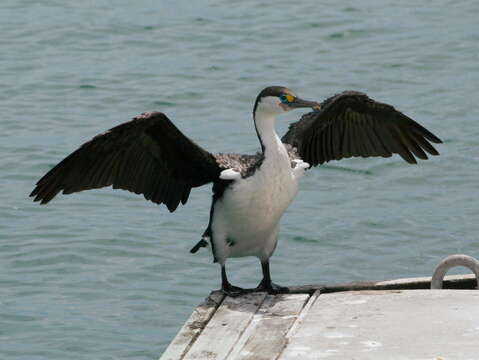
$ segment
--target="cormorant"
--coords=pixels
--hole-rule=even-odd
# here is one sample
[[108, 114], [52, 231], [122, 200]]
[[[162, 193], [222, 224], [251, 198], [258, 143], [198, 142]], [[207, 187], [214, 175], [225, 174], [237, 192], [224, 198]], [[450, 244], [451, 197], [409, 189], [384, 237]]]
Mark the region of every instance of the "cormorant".
[[[344, 91], [320, 103], [302, 100], [289, 88], [273, 86], [261, 90], [254, 103], [253, 120], [262, 150], [255, 155], [227, 154], [212, 154], [189, 139], [161, 112], [144, 113], [93, 138], [64, 159], [39, 180], [31, 195], [42, 204], [47, 203], [61, 191], [65, 194], [109, 186], [137, 193], [158, 204], [164, 203], [172, 213], [180, 203], [185, 204], [192, 188], [212, 183], [213, 192], [209, 222], [200, 242], [190, 250], [194, 252], [211, 242], [214, 261], [221, 265], [222, 290], [229, 295], [237, 295], [245, 291], [230, 284], [226, 276], [225, 263], [229, 257], [256, 256], [261, 261], [263, 278], [256, 289], [275, 293], [289, 291], [271, 282], [269, 259], [276, 248], [281, 217], [297, 193], [299, 180], [309, 168], [334, 160], [352, 157], [391, 156], [395, 153], [413, 165], [417, 159], [428, 159], [426, 154], [439, 155], [430, 142], [441, 143], [440, 139], [416, 122], [393, 107], [370, 99], [366, 94], [354, 91]], [[297, 108], [313, 108], [312, 112], [303, 115], [300, 120], [290, 125], [286, 134], [280, 139], [275, 130], [276, 116]]]

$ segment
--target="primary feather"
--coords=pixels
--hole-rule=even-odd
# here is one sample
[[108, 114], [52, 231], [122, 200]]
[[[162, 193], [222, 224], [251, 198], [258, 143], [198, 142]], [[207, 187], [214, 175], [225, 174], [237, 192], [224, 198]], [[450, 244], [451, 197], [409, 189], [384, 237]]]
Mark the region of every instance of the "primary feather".
[[197, 187], [216, 180], [223, 169], [218, 164], [214, 156], [183, 135], [162, 112], [143, 113], [128, 122], [119, 125], [93, 138], [60, 162], [38, 181], [35, 188], [30, 195], [35, 197], [33, 201], [39, 201], [43, 204], [47, 203], [61, 191], [65, 194], [109, 186], [130, 191], [139, 194], [143, 194], [145, 198], [159, 204], [164, 203], [170, 211], [174, 211], [180, 203], [185, 204], [193, 187]]
[[396, 153], [409, 163], [416, 163], [415, 157], [422, 159], [428, 159], [426, 152], [432, 155], [438, 155], [437, 150], [428, 142], [441, 143], [441, 140], [422, 126], [390, 105], [377, 102], [369, 98], [366, 94], [354, 91], [345, 91], [326, 100], [321, 104], [320, 109], [306, 114], [298, 121], [290, 125], [288, 132], [283, 136], [282, 141], [296, 147], [301, 158], [313, 166], [329, 161], [352, 157], [365, 157], [376, 156], [389, 157]]

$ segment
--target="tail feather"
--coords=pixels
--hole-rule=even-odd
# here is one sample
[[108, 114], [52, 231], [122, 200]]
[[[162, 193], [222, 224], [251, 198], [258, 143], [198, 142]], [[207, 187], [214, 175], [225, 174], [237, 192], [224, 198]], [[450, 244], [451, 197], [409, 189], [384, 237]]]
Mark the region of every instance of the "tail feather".
[[208, 242], [204, 239], [206, 238], [204, 236], [190, 251], [190, 253], [196, 253], [199, 249], [203, 247], [207, 247], [208, 246]]

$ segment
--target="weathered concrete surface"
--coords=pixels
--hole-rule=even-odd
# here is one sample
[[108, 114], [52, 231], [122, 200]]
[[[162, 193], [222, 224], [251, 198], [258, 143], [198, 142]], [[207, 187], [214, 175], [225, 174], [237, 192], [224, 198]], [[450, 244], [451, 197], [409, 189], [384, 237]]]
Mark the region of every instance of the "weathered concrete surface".
[[297, 319], [306, 302], [310, 298], [309, 294], [284, 294], [282, 295], [268, 295], [241, 338], [233, 349], [228, 358], [240, 360], [265, 360], [274, 359], [280, 355], [287, 342], [286, 335]]
[[[161, 360], [202, 360], [209, 359], [234, 360], [349, 359], [364, 359], [479, 360], [479, 290], [422, 290], [430, 287], [431, 278], [413, 278], [379, 282], [366, 282], [331, 285], [317, 285], [296, 287], [294, 294], [270, 295], [263, 293], [253, 293], [236, 298], [224, 297], [221, 293], [213, 292], [207, 300], [198, 307], [163, 354]], [[455, 275], [447, 277], [444, 283], [446, 287], [469, 289], [477, 288], [474, 275]]]
[[183, 358], [190, 348], [191, 346], [207, 324], [224, 298], [224, 295], [220, 292], [212, 292], [209, 297], [204, 300], [194, 311], [165, 351], [160, 359], [165, 360], [175, 360]]
[[210, 360], [225, 360], [245, 330], [249, 325], [255, 313], [256, 313], [266, 297], [266, 293], [253, 293], [234, 298], [226, 297], [204, 329], [202, 335], [196, 341], [188, 352], [184, 357], [185, 360], [201, 359]]
[[306, 318], [290, 338], [289, 343], [278, 360], [307, 359], [445, 359], [479, 359], [479, 290], [389, 290], [387, 291], [361, 291], [343, 292], [321, 295], [311, 307]]

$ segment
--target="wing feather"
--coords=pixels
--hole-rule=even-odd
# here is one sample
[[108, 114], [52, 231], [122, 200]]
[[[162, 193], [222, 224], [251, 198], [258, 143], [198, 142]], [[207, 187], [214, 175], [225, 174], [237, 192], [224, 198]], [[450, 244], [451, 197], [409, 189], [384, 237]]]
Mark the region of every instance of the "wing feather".
[[379, 156], [385, 157], [389, 157], [393, 155], [392, 154], [388, 149], [380, 135], [379, 136], [378, 131], [375, 127], [371, 127], [371, 131], [370, 134], [372, 141]]
[[344, 124], [342, 123], [338, 123], [337, 129], [336, 131], [332, 131], [331, 143], [333, 143], [331, 145], [333, 149], [333, 159], [339, 159], [340, 157], [342, 145], [342, 141], [344, 138]]
[[85, 190], [110, 186], [143, 195], [147, 199], [159, 204], [164, 203], [170, 211], [174, 211], [180, 203], [185, 204], [192, 188], [217, 180], [222, 169], [217, 163], [215, 157], [182, 134], [164, 114], [157, 112], [143, 114], [130, 121], [117, 126], [85, 143], [59, 163], [38, 181], [30, 196], [44, 204], [51, 200], [60, 192], [68, 194]]
[[437, 151], [430, 143], [443, 143], [438, 137], [425, 128], [390, 105], [377, 102], [369, 98], [366, 94], [353, 91], [345, 91], [326, 100], [322, 103], [320, 109], [304, 115], [300, 120], [290, 125], [287, 133], [283, 136], [282, 141], [298, 149], [299, 155], [303, 160], [314, 166], [328, 161], [351, 157], [365, 157], [376, 156], [389, 157], [393, 154], [398, 154], [409, 163], [416, 164], [416, 158], [427, 160], [427, 154], [438, 155]]
[[340, 122], [344, 127], [343, 138], [342, 149], [341, 147], [342, 152], [335, 158], [335, 160], [339, 160], [343, 157], [348, 158], [352, 156], [351, 151], [350, 129], [348, 128], [350, 127], [348, 122]]
[[439, 155], [439, 154], [435, 148], [426, 140], [420, 135], [415, 133], [416, 132], [412, 132], [410, 135], [424, 150], [433, 155]]

